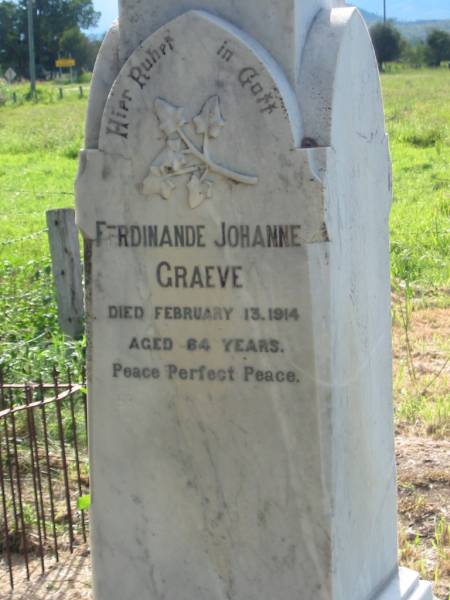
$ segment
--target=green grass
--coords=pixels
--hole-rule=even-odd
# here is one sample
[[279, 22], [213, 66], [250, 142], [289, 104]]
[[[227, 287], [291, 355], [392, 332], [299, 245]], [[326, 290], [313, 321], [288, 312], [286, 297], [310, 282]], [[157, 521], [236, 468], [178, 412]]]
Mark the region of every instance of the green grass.
[[46, 85], [42, 94], [46, 101], [9, 104], [0, 108], [0, 310], [2, 317], [0, 328], [0, 361], [8, 380], [36, 379], [41, 373], [46, 379], [50, 379], [52, 364], [56, 364], [62, 371], [70, 363], [78, 379], [83, 357], [83, 343], [70, 341], [62, 335], [58, 327], [48, 244], [45, 213], [49, 209], [74, 207], [73, 184], [77, 169], [77, 156], [82, 144], [86, 100], [78, 98], [76, 94], [67, 94], [64, 100], [58, 100], [51, 85]]
[[[52, 361], [62, 366], [71, 360], [77, 370], [82, 358], [82, 344], [67, 341], [58, 330], [45, 221], [45, 210], [74, 206], [73, 183], [76, 175], [78, 150], [82, 145], [86, 98], [80, 99], [75, 91], [67, 92], [61, 101], [56, 85], [46, 84], [39, 87], [38, 102], [26, 101], [26, 87], [16, 85], [17, 105], [9, 99], [0, 109], [0, 312], [3, 316], [0, 327], [0, 360], [9, 371], [8, 378], [36, 377], [42, 371], [49, 375]], [[394, 284], [434, 302], [438, 297], [441, 304], [448, 305], [450, 274], [449, 248], [450, 184], [450, 71], [444, 68], [436, 70], [417, 70], [383, 75], [387, 125], [390, 136], [394, 170], [394, 201], [391, 220], [392, 240], [392, 272]]]
[[385, 101], [387, 128], [390, 136], [394, 181], [394, 202], [391, 215], [392, 249], [392, 274], [395, 282], [403, 284], [416, 292], [427, 293], [449, 287], [450, 275], [449, 249], [450, 245], [450, 101], [450, 70], [442, 68], [433, 70], [414, 70], [393, 74], [385, 74], [382, 78]]
[[[79, 99], [76, 93], [67, 92], [63, 101], [54, 85], [41, 86], [38, 103], [27, 101], [25, 86], [16, 86], [18, 103], [14, 104], [10, 98], [0, 109], [0, 316], [0, 363], [8, 381], [36, 380], [40, 375], [49, 381], [54, 363], [63, 373], [69, 364], [74, 373], [74, 379], [79, 380], [84, 358], [84, 342], [73, 342], [63, 336], [58, 327], [45, 220], [45, 210], [74, 206], [73, 185], [77, 169], [77, 153], [82, 144], [86, 99]], [[383, 75], [387, 127], [390, 136], [394, 176], [394, 201], [391, 214], [393, 287], [402, 290], [396, 294], [407, 314], [416, 304], [449, 307], [450, 269], [449, 253], [450, 241], [450, 69], [390, 72]], [[403, 354], [397, 360], [395, 383], [397, 423], [415, 427], [423, 423], [427, 433], [440, 438], [448, 437], [450, 424], [450, 404], [447, 375], [433, 372], [423, 375], [414, 372], [414, 356], [412, 347], [410, 365]], [[448, 522], [437, 522], [433, 544], [437, 558], [433, 563], [435, 572], [430, 574], [427, 551], [418, 538], [412, 542], [407, 537], [401, 538], [401, 558], [403, 563], [439, 580], [448, 572]], [[436, 341], [439, 353], [448, 352], [448, 342]], [[411, 342], [416, 347], [422, 336], [418, 333]], [[413, 338], [409, 326], [405, 324], [408, 340]], [[417, 498], [418, 510], [425, 510]]]
[[[70, 207], [74, 206], [73, 183], [76, 175], [78, 153], [83, 144], [83, 125], [87, 102], [72, 96], [55, 104], [28, 103], [22, 106], [8, 106], [0, 108], [0, 243], [10, 240], [19, 239], [41, 231], [45, 228], [45, 213], [47, 209]], [[48, 245], [45, 235], [40, 235], [33, 241], [28, 240], [21, 244], [0, 245], [0, 260], [5, 259], [16, 265], [25, 264], [28, 260], [43, 256], [48, 257]]]

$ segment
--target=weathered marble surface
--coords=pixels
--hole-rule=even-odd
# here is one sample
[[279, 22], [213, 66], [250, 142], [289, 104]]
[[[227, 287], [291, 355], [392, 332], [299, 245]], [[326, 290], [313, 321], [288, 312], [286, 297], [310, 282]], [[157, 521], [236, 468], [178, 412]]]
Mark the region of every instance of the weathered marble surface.
[[91, 149], [98, 148], [98, 144], [101, 121], [105, 105], [112, 86], [119, 73], [121, 65], [119, 57], [119, 25], [117, 21], [111, 27], [104, 40], [99, 52], [93, 74], [86, 121], [85, 138], [85, 149]]
[[313, 20], [321, 8], [345, 6], [344, 0], [284, 0], [278, 3], [271, 0], [260, 0], [256, 3], [238, 0], [166, 0], [162, 2], [158, 0], [137, 1], [133, 0], [119, 0], [120, 22], [120, 46], [122, 60], [126, 59], [143, 40], [170, 21], [188, 10], [197, 9], [206, 10], [230, 22], [259, 41], [281, 66], [292, 85], [296, 85], [302, 49], [309, 29]]
[[[92, 544], [96, 600], [180, 599], [194, 600], [293, 600], [431, 600], [431, 589], [410, 572], [397, 569], [395, 469], [392, 426], [389, 261], [390, 166], [376, 63], [364, 23], [355, 9], [329, 7], [319, 12], [321, 2], [289, 3], [262, 11], [260, 5], [211, 2], [198, 3], [243, 24], [244, 33], [216, 15], [194, 10], [166, 23], [196, 2], [128, 3], [123, 0], [120, 25], [105, 42], [94, 81], [87, 149], [81, 154], [76, 215], [84, 237], [92, 243], [89, 368], [92, 488]], [[143, 225], [191, 227], [198, 244], [150, 246]], [[261, 247], [266, 225], [288, 225], [284, 247]], [[218, 247], [223, 222], [232, 233], [242, 226], [258, 243], [249, 247], [244, 229], [237, 247]], [[167, 287], [176, 265], [190, 273], [188, 287]], [[210, 308], [210, 320], [187, 319], [191, 307]], [[291, 20], [285, 49], [276, 42]], [[294, 13], [301, 16], [301, 27], [292, 27]]]

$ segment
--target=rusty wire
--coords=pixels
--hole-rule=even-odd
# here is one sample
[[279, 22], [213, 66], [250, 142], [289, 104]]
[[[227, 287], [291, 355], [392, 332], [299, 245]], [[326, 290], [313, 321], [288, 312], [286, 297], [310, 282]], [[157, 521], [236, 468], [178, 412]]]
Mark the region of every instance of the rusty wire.
[[30, 580], [30, 562], [34, 557], [40, 561], [40, 571], [44, 574], [48, 560], [59, 560], [61, 551], [66, 548], [72, 553], [76, 545], [87, 541], [88, 527], [88, 516], [84, 510], [78, 510], [77, 500], [88, 493], [88, 480], [83, 475], [83, 468], [87, 463], [87, 401], [84, 385], [72, 383], [71, 372], [67, 373], [67, 383], [61, 383], [59, 375], [55, 368], [51, 384], [42, 382], [21, 384], [6, 383], [0, 371], [0, 564], [2, 558], [8, 570], [11, 588], [22, 563], [25, 567], [26, 576]]

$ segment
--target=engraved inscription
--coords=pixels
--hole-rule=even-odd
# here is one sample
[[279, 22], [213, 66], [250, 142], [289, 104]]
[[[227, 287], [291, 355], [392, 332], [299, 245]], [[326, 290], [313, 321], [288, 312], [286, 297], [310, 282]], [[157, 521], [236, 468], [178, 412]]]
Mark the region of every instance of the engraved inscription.
[[145, 51], [145, 58], [137, 65], [132, 66], [129, 73], [130, 79], [137, 83], [142, 90], [152, 78], [150, 74], [153, 68], [167, 55], [175, 50], [175, 40], [168, 34], [167, 34], [157, 48], [147, 48]]
[[228, 45], [228, 41], [224, 41], [224, 42], [217, 52], [217, 55], [227, 62], [230, 62], [231, 58], [234, 56], [234, 52], [232, 51]]
[[248, 89], [255, 98], [256, 103], [260, 106], [260, 112], [270, 114], [279, 108], [276, 98], [273, 92], [266, 89], [265, 88], [260, 81], [260, 73], [253, 67], [248, 66], [242, 69], [239, 73], [238, 78], [242, 88]]
[[[288, 211], [288, 203], [280, 205], [280, 212], [262, 209], [265, 202], [277, 202], [283, 187], [269, 179], [271, 166], [277, 167], [275, 143], [286, 129], [283, 116], [288, 119], [295, 105], [279, 69], [276, 75], [260, 54], [225, 30], [217, 35], [192, 37], [174, 25], [166, 26], [141, 45], [123, 67], [121, 79], [111, 95], [103, 126], [114, 151], [129, 162], [123, 165], [134, 189], [129, 212], [98, 216], [94, 230], [95, 250], [115, 265], [116, 259], [128, 267], [123, 286], [114, 286], [101, 308], [99, 323], [119, 330], [113, 356], [107, 360], [108, 373], [115, 385], [143, 390], [146, 383], [170, 390], [176, 388], [198, 394], [226, 388], [231, 383], [264, 394], [264, 388], [288, 390], [304, 384], [309, 375], [303, 364], [303, 351], [298, 340], [307, 339], [310, 325], [302, 313], [305, 292], [297, 282], [300, 299], [290, 295], [288, 276], [301, 283], [309, 223], [302, 223], [301, 210]], [[289, 168], [295, 169], [294, 160], [280, 155], [280, 180], [284, 185]], [[190, 66], [189, 76], [184, 82], [176, 77]], [[249, 167], [245, 161], [252, 157], [259, 160]], [[307, 178], [298, 170], [299, 186]], [[292, 114], [292, 124], [300, 123], [299, 115]], [[135, 201], [136, 186], [142, 200]], [[133, 285], [133, 277], [139, 277], [139, 285]]]
[[112, 110], [112, 116], [108, 119], [106, 133], [109, 134], [114, 134], [124, 138], [128, 138], [128, 127], [129, 129], [128, 115], [132, 98], [128, 89], [125, 89], [121, 95], [117, 108]]
[[[292, 364], [290, 334], [293, 327], [301, 327], [302, 318], [298, 306], [266, 303], [266, 295], [260, 296], [261, 303], [213, 305], [209, 291], [237, 292], [250, 287], [248, 263], [242, 258], [242, 264], [232, 264], [229, 255], [226, 262], [217, 256], [217, 265], [206, 259], [208, 253], [195, 264], [182, 264], [183, 257], [174, 265], [168, 258], [159, 257], [154, 261], [151, 272], [154, 293], [158, 290], [164, 292], [153, 305], [109, 303], [104, 310], [110, 322], [127, 322], [129, 335], [123, 339], [128, 358], [120, 358], [112, 363], [112, 378], [116, 380], [157, 380], [220, 385], [231, 382], [240, 382], [250, 385], [272, 385], [295, 386], [301, 384], [301, 372]], [[294, 252], [301, 248], [301, 224], [275, 225], [218, 223], [216, 227], [208, 227], [202, 224], [179, 225], [111, 224], [100, 220], [97, 224], [97, 245], [128, 252], [136, 248], [147, 249], [151, 253], [160, 249], [239, 249], [243, 251], [261, 247], [270, 252], [283, 250]], [[184, 292], [200, 290], [205, 303], [194, 305], [182, 302]], [[175, 289], [181, 304], [175, 304], [172, 295]]]

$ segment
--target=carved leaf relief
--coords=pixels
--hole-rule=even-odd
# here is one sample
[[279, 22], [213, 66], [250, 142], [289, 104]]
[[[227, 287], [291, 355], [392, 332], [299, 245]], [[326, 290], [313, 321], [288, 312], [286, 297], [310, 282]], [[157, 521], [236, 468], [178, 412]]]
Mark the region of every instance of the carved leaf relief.
[[[169, 200], [173, 192], [183, 177], [187, 178], [185, 184], [187, 189], [189, 206], [194, 209], [213, 197], [214, 180], [208, 179], [208, 176], [221, 176], [234, 182], [249, 185], [255, 185], [258, 181], [257, 177], [245, 175], [217, 164], [210, 156], [210, 141], [218, 138], [225, 124], [221, 109], [220, 99], [217, 95], [209, 98], [204, 104], [199, 114], [190, 121], [186, 121], [184, 108], [177, 107], [160, 98], [155, 101], [154, 109], [160, 128], [166, 139], [165, 147], [151, 164], [149, 173], [142, 185], [142, 193], [148, 196], [159, 195], [164, 199]], [[186, 130], [187, 126], [191, 128], [194, 133], [201, 137], [201, 147], [192, 141], [191, 134]]]
[[203, 134], [210, 138], [217, 138], [225, 124], [225, 122], [221, 113], [219, 96], [213, 96], [207, 100], [198, 116], [193, 119], [194, 126], [198, 134]]

